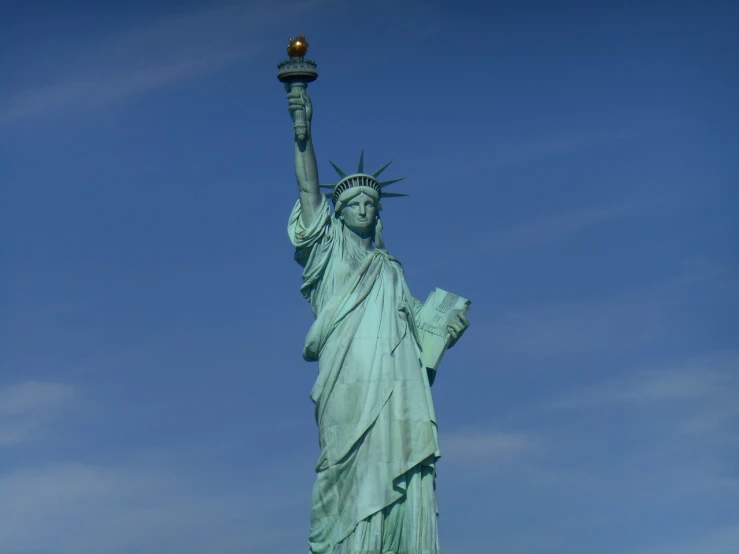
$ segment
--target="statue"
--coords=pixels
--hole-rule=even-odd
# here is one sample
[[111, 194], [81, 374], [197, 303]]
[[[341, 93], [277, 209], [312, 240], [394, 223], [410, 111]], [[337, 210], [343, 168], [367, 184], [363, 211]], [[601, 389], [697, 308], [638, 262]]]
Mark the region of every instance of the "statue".
[[311, 554], [439, 554], [434, 468], [440, 456], [435, 415], [430, 388], [441, 353], [428, 360], [425, 337], [443, 340], [443, 348], [452, 348], [469, 325], [465, 312], [469, 302], [438, 289], [425, 304], [413, 298], [404, 277], [403, 266], [385, 249], [380, 215], [382, 199], [404, 195], [386, 192], [385, 187], [401, 179], [380, 182], [378, 178], [389, 163], [372, 173], [365, 173], [362, 153], [356, 174], [347, 174], [332, 162], [341, 180], [335, 185], [320, 185], [311, 132], [313, 109], [306, 85], [317, 78], [316, 63], [303, 58], [308, 44], [302, 34], [287, 47], [290, 59], [280, 63], [278, 78], [285, 84], [294, 131], [295, 165], [299, 197], [289, 218], [288, 232], [295, 249], [295, 260], [303, 268], [301, 293], [309, 302], [316, 320], [308, 332], [302, 356], [308, 361], [318, 361], [318, 377], [309, 397], [314, 401], [320, 448], [313, 494], [309, 543]]

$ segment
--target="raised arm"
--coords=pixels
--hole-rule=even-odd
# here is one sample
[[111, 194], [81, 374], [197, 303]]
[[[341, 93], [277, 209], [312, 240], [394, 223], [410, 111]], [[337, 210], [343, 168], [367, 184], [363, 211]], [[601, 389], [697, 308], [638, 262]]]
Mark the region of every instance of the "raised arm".
[[292, 119], [295, 120], [295, 113], [300, 110], [304, 110], [307, 132], [303, 140], [294, 135], [294, 149], [296, 177], [299, 190], [299, 198], [301, 206], [301, 219], [304, 226], [309, 226], [314, 220], [320, 207], [322, 194], [319, 185], [317, 164], [311, 135], [312, 104], [306, 90], [288, 92], [289, 110]]

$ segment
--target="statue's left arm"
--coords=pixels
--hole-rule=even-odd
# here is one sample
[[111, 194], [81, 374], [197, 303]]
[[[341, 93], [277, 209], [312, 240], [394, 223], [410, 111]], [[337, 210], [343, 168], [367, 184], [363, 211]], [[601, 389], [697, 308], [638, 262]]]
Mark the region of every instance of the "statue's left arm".
[[453, 321], [447, 327], [451, 340], [447, 348], [448, 349], [452, 348], [458, 341], [469, 326], [469, 321], [464, 313], [459, 313], [457, 319]]
[[[447, 327], [451, 338], [451, 341], [447, 349], [452, 348], [458, 341], [469, 326], [470, 324], [468, 319], [464, 313], [460, 313], [457, 318]], [[415, 298], [412, 298], [414, 310], [414, 314], [417, 316], [423, 306], [423, 302]]]

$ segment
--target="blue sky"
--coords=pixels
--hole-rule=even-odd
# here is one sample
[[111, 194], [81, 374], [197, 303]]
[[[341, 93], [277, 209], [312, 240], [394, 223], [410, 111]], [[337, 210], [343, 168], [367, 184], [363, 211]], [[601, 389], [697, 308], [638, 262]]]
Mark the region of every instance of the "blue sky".
[[737, 198], [739, 10], [732, 2], [536, 2], [306, 1], [290, 3], [232, 2], [17, 3], [5, 10], [0, 32], [0, 541], [2, 554], [305, 553], [317, 441], [309, 393], [317, 368], [301, 359], [302, 342], [312, 320], [286, 233], [287, 218], [296, 196], [292, 163], [292, 126], [276, 71], [288, 38], [304, 31], [321, 76], [309, 89], [315, 106], [314, 134], [322, 182], [335, 179], [327, 160], [352, 169], [364, 147], [367, 167], [397, 159], [385, 175], [408, 177], [394, 188], [412, 196], [388, 201], [383, 214], [388, 249], [403, 261], [412, 291], [423, 300], [435, 285], [473, 299], [470, 331], [445, 358], [434, 387], [443, 456], [437, 471], [443, 551], [455, 554], [732, 554], [739, 551], [739, 284]]

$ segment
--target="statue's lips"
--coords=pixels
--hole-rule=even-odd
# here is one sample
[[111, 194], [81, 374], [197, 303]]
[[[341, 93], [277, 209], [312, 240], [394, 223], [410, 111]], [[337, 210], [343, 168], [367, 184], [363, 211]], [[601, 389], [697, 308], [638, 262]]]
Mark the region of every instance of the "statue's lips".
[[349, 223], [350, 227], [360, 228], [361, 227], [368, 227], [372, 221], [368, 218], [356, 218], [353, 223]]

